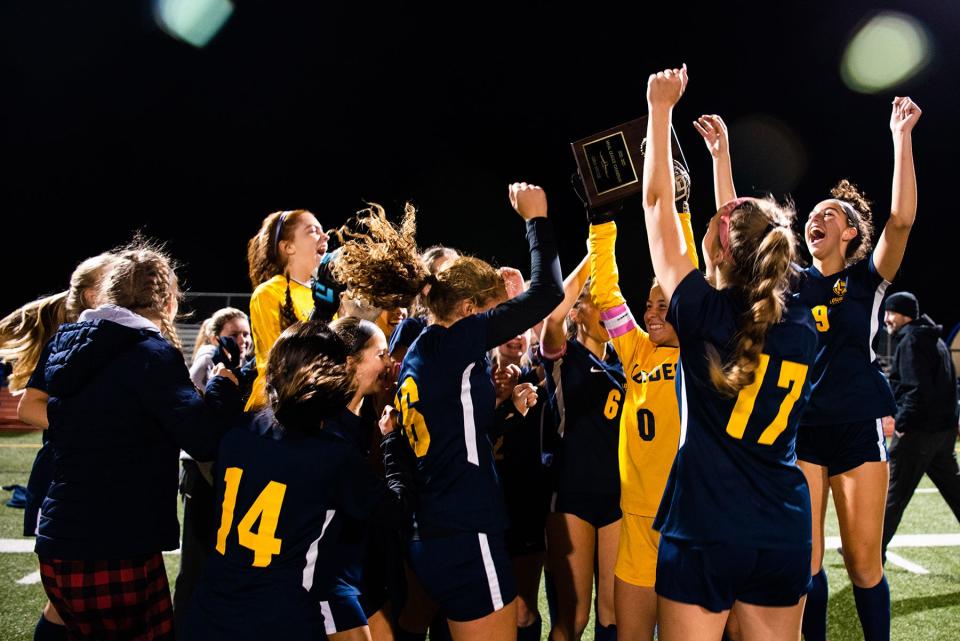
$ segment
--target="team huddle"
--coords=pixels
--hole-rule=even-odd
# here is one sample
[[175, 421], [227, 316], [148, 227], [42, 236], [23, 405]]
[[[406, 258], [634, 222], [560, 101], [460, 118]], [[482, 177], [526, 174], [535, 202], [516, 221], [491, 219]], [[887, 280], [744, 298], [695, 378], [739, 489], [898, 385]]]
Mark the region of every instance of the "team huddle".
[[[897, 410], [873, 349], [886, 289], [898, 272], [917, 208], [911, 136], [921, 110], [907, 97], [893, 101], [894, 176], [890, 215], [874, 245], [871, 205], [846, 179], [810, 211], [797, 238], [793, 205], [735, 194], [726, 124], [710, 114], [694, 122], [712, 157], [716, 209], [698, 246], [671, 146], [672, 112], [688, 85], [686, 66], [651, 75], [646, 89], [649, 115], [643, 176], [643, 213], [654, 274], [642, 319], [635, 318], [620, 290], [615, 211], [590, 208], [587, 256], [563, 279], [544, 190], [527, 182], [509, 185], [509, 204], [524, 221], [530, 256], [530, 277], [444, 247], [418, 248], [413, 207], [395, 224], [374, 204], [340, 232], [337, 250], [313, 213], [301, 209], [267, 215], [246, 249], [253, 293], [248, 311], [221, 309], [204, 326], [188, 370], [174, 326], [181, 296], [174, 264], [161, 248], [142, 240], [82, 262], [63, 293], [26, 305], [0, 322], [0, 356], [13, 365], [10, 388], [22, 391], [20, 418], [46, 430], [30, 479], [25, 534], [34, 535], [47, 602], [34, 639], [426, 639], [540, 639], [543, 627], [537, 599], [543, 576], [550, 606], [549, 639], [580, 640], [596, 594], [596, 640], [826, 639], [827, 583], [822, 566], [827, 495], [833, 492], [858, 614], [866, 641], [889, 639], [890, 601], [881, 548], [888, 470], [881, 420]], [[181, 566], [172, 599], [160, 552], [180, 547]], [[182, 543], [176, 512], [177, 475], [185, 506]], [[810, 265], [800, 266], [800, 242], [810, 251]]]

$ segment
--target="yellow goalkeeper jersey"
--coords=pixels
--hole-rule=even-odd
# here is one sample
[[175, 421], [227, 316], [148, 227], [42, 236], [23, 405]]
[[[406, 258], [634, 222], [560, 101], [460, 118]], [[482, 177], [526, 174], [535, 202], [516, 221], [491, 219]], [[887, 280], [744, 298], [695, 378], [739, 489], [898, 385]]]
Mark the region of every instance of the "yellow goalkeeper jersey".
[[[625, 398], [620, 421], [619, 460], [621, 487], [621, 508], [623, 512], [649, 517], [655, 516], [679, 445], [680, 433], [680, 420], [675, 384], [680, 348], [655, 345], [633, 317], [619, 288], [615, 251], [617, 229], [614, 221], [590, 227], [589, 241], [590, 261], [590, 294], [601, 312], [601, 318], [624, 368], [626, 376]], [[679, 214], [684, 237], [694, 266], [698, 266], [698, 257], [689, 214]]]

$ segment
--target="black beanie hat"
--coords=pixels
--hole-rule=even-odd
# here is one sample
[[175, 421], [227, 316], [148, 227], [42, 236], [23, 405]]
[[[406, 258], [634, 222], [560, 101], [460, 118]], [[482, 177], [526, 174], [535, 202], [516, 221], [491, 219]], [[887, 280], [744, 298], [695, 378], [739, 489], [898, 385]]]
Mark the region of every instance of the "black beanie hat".
[[899, 292], [890, 296], [885, 303], [885, 310], [896, 312], [913, 319], [919, 318], [919, 304], [917, 298], [912, 294], [908, 292]]

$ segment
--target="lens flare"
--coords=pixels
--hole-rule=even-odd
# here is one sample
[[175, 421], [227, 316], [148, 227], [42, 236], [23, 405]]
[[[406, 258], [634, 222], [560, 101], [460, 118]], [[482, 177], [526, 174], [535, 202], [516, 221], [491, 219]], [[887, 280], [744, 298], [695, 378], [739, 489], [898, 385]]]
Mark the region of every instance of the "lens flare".
[[894, 12], [883, 12], [869, 19], [851, 38], [841, 61], [841, 75], [846, 85], [853, 90], [862, 93], [876, 93], [890, 89], [908, 80], [922, 70], [931, 60], [931, 41], [927, 29], [916, 19], [905, 14]]
[[220, 30], [232, 14], [234, 9], [233, 3], [229, 0], [157, 0], [154, 4], [154, 17], [160, 28], [173, 37], [184, 41], [198, 48], [204, 47]]

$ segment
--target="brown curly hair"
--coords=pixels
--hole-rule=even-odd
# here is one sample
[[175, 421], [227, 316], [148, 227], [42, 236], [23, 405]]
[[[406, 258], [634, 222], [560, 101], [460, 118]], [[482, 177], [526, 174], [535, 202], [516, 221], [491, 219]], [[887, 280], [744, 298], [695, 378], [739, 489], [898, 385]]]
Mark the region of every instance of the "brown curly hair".
[[349, 239], [340, 249], [332, 267], [333, 276], [351, 291], [352, 295], [375, 307], [386, 309], [408, 307], [423, 287], [429, 274], [421, 259], [416, 243], [416, 210], [409, 202], [405, 205], [403, 218], [399, 226], [392, 223], [387, 219], [384, 208], [375, 202], [367, 208], [358, 212], [356, 219], [358, 226], [366, 229], [366, 233], [341, 230], [340, 236]]
[[734, 209], [730, 216], [729, 244], [734, 263], [729, 274], [730, 285], [741, 289], [748, 307], [741, 317], [734, 347], [728, 361], [722, 362], [715, 348], [708, 352], [710, 378], [715, 387], [722, 395], [731, 397], [754, 382], [768, 328], [781, 321], [785, 308], [785, 302], [794, 268], [797, 240], [791, 226], [796, 214], [791, 205], [779, 205], [772, 198], [760, 199], [750, 198]]
[[872, 249], [874, 229], [871, 204], [857, 186], [847, 179], [843, 179], [831, 189], [831, 197], [842, 201], [853, 208], [857, 215], [856, 219], [849, 220], [849, 224], [857, 229], [858, 235], [847, 245], [845, 258], [848, 265], [856, 263], [867, 256]]
[[150, 240], [137, 238], [127, 249], [117, 252], [116, 259], [103, 283], [103, 302], [126, 308], [137, 313], [159, 318], [161, 333], [179, 350], [181, 346], [174, 322], [169, 312], [172, 303], [182, 298], [176, 273], [176, 266], [165, 252], [163, 246]]
[[[367, 229], [367, 233], [344, 233], [351, 239], [343, 245], [333, 267], [333, 274], [351, 290], [354, 296], [382, 309], [408, 307], [418, 295], [429, 313], [437, 320], [448, 320], [452, 318], [459, 303], [467, 299], [479, 307], [492, 300], [506, 297], [506, 289], [500, 273], [485, 261], [469, 256], [461, 256], [449, 262], [435, 275], [430, 274], [415, 243], [415, 209], [409, 203], [405, 206], [403, 219], [399, 227], [389, 222], [382, 207], [375, 203], [358, 214], [359, 224]], [[421, 293], [427, 285], [431, 286], [425, 295]]]

